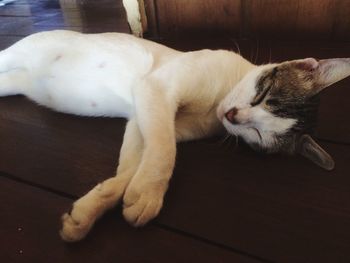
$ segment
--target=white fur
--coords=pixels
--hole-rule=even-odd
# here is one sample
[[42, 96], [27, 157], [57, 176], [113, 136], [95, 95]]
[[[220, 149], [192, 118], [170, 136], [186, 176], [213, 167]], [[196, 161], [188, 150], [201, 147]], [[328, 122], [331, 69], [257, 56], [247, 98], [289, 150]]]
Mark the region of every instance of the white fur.
[[[281, 118], [273, 115], [261, 106], [262, 105], [251, 106], [251, 103], [256, 95], [256, 88], [258, 77], [266, 70], [277, 65], [275, 64], [269, 64], [263, 66], [257, 67], [249, 72], [235, 87], [225, 98], [220, 104], [217, 111], [218, 118], [222, 121], [226, 129], [231, 133], [242, 137], [249, 143], [256, 143], [264, 147], [272, 146], [275, 142], [274, 139], [276, 134], [283, 134], [295, 124], [296, 120], [294, 119]], [[239, 124], [232, 124], [224, 117], [225, 113], [234, 107], [237, 108], [238, 112], [235, 118]]]
[[[14, 67], [22, 67], [21, 74], [27, 75], [28, 81], [22, 86], [18, 87], [20, 92], [38, 103], [62, 112], [91, 116], [117, 116], [128, 117], [131, 113], [133, 100], [131, 92], [131, 88], [136, 80], [141, 78], [150, 71], [153, 65], [153, 58], [132, 36], [121, 34], [106, 34], [102, 37], [95, 35], [83, 35], [72, 32], [58, 31], [54, 33], [41, 33], [30, 36], [4, 52], [9, 52], [13, 58]], [[117, 41], [118, 45], [112, 43]]]
[[[176, 141], [191, 140], [209, 136], [222, 130], [220, 119], [230, 132], [241, 135], [249, 142], [254, 142], [258, 139], [252, 127], [258, 128], [264, 136], [264, 143], [269, 143], [268, 132], [282, 132], [290, 127], [293, 122], [274, 118], [261, 108], [250, 109], [250, 103], [255, 94], [255, 86], [257, 77], [265, 67], [257, 67], [233, 52], [205, 50], [183, 53], [155, 43], [124, 34], [112, 33], [87, 35], [68, 31], [52, 31], [32, 35], [22, 40], [0, 53], [0, 95], [23, 94], [40, 104], [62, 112], [91, 116], [121, 116], [129, 119], [125, 134], [116, 177], [104, 181], [80, 199], [74, 203], [72, 212], [63, 216], [62, 238], [68, 241], [75, 241], [84, 237], [97, 219], [107, 209], [112, 208], [122, 197], [124, 202], [123, 214], [127, 221], [136, 226], [143, 225], [158, 214], [175, 164]], [[240, 118], [247, 123], [237, 127], [228, 123], [223, 117], [226, 111], [235, 106], [241, 110]], [[217, 110], [220, 120], [216, 115]]]

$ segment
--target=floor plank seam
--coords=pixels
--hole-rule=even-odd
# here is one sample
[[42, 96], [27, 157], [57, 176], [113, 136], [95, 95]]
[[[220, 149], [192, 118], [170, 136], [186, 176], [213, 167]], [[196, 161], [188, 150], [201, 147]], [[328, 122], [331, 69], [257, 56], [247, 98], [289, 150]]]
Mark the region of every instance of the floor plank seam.
[[78, 198], [79, 197], [68, 193], [66, 193], [66, 192], [54, 189], [40, 184], [31, 182], [7, 173], [0, 171], [0, 176], [17, 182], [23, 184], [34, 187], [59, 196], [65, 198], [71, 199], [74, 200]]
[[[150, 224], [157, 228], [159, 228], [165, 231], [177, 234], [181, 236], [184, 236], [200, 242], [208, 245], [216, 247], [239, 254], [264, 263], [277, 263], [275, 262], [255, 255], [227, 245], [223, 244], [219, 242], [213, 241], [203, 237], [193, 234], [187, 232], [167, 225], [158, 222], [154, 222]], [[17, 182], [23, 184], [45, 191], [56, 195], [60, 197], [67, 198], [73, 200], [77, 199], [79, 197], [65, 192], [48, 187], [47, 187], [40, 184], [31, 182], [7, 173], [0, 171], [0, 176]]]
[[34, 16], [29, 15], [0, 15], [0, 17], [6, 17], [21, 18], [30, 18]]
[[318, 139], [320, 141], [332, 144], [339, 145], [349, 145], [350, 147], [350, 143], [348, 142], [334, 141], [330, 139], [326, 139], [317, 137], [315, 138]]
[[[187, 237], [205, 244], [219, 248], [245, 256], [263, 263], [277, 263], [255, 255], [226, 245], [221, 243], [210, 240], [200, 236], [195, 235], [167, 225], [156, 222], [152, 222], [151, 225], [162, 230], [183, 236]], [[60, 197], [67, 198], [73, 200], [77, 199], [78, 196], [67, 193], [63, 191], [58, 190], [36, 183], [31, 182], [7, 173], [0, 171], [0, 176], [16, 182], [30, 186], [56, 195]]]
[[152, 225], [159, 228], [163, 229], [163, 230], [178, 234], [178, 235], [185, 236], [194, 240], [213, 246], [229, 251], [233, 252], [252, 259], [265, 263], [277, 263], [277, 262], [266, 259], [247, 252], [215, 241], [210, 240], [206, 238], [180, 230], [164, 224], [157, 222], [153, 222]]
[[28, 35], [24, 34], [7, 34], [1, 35], [0, 33], [0, 37], [20, 37], [24, 38], [25, 37], [29, 35], [27, 34]]

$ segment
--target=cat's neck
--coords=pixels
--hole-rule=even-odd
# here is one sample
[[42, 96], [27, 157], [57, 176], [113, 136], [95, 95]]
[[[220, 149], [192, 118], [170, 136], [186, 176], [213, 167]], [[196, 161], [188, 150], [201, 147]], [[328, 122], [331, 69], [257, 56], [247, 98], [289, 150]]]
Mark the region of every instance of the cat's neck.
[[[170, 87], [171, 93], [171, 97], [176, 99], [179, 105], [185, 105], [187, 110], [190, 112], [203, 113], [214, 112], [221, 101], [247, 73], [257, 67], [239, 55], [233, 52], [222, 50], [212, 51], [214, 50], [200, 50], [183, 54], [182, 58], [172, 64], [172, 68], [168, 68], [162, 75]], [[176, 70], [177, 74], [173, 74]]]
[[256, 68], [257, 66], [251, 63], [238, 54], [229, 51], [219, 50], [213, 52], [217, 53], [213, 57], [213, 62], [211, 66], [212, 73], [210, 76], [216, 85], [217, 99], [221, 101], [227, 94], [229, 92], [235, 87], [237, 83], [241, 81], [244, 76], [249, 72]]

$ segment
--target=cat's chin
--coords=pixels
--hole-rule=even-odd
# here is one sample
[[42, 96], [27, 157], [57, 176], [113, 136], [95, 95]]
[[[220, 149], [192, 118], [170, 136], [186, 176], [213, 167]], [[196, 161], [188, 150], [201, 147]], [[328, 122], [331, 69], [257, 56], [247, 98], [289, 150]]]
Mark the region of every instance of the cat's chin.
[[247, 144], [252, 145], [259, 145], [259, 147], [263, 147], [264, 143], [263, 139], [262, 134], [257, 128], [251, 127], [244, 127], [244, 125], [237, 125], [232, 124], [225, 119], [224, 118], [223, 123], [223, 124], [227, 131], [232, 135], [237, 136], [243, 139]]
[[262, 145], [258, 143], [247, 143], [251, 149], [252, 149], [256, 152], [266, 154], [272, 154], [277, 153], [279, 152], [277, 148], [278, 147], [271, 146], [271, 145], [268, 147]]
[[270, 135], [258, 130], [257, 128], [250, 128], [242, 127], [239, 125], [232, 125], [228, 124], [229, 126], [227, 127], [225, 126], [228, 132], [232, 135], [236, 136], [240, 138], [251, 148], [255, 151], [261, 153], [278, 153], [279, 149], [277, 141]]

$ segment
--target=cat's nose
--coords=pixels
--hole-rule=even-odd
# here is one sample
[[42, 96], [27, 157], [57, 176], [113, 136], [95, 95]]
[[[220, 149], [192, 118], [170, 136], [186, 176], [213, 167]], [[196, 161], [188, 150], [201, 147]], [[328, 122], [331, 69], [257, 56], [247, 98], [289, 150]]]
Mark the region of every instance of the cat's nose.
[[238, 123], [235, 118], [236, 114], [237, 116], [238, 109], [235, 107], [234, 107], [228, 111], [225, 115], [226, 119], [231, 123], [233, 124], [237, 124]]

